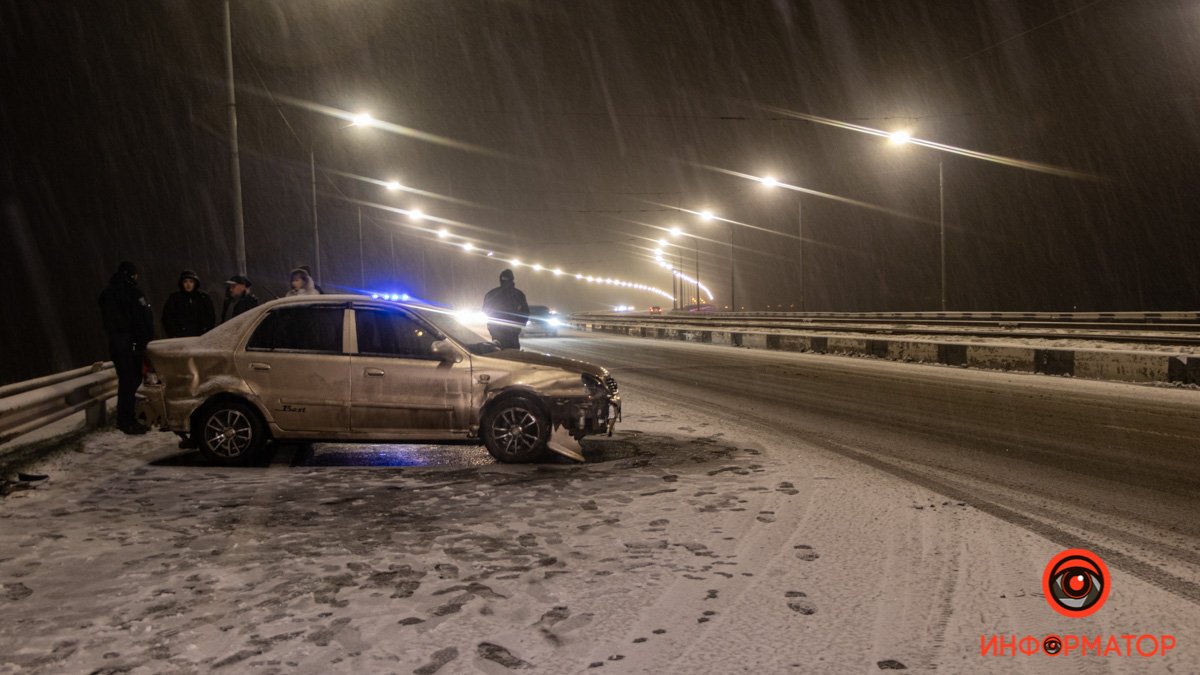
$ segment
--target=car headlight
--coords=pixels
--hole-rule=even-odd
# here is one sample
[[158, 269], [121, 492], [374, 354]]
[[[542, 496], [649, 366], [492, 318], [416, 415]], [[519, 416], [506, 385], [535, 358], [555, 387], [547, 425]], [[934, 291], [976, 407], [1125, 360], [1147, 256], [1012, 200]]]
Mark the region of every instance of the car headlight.
[[563, 323], [557, 318], [550, 318], [547, 322], [549, 326], [556, 327], [560, 327]]

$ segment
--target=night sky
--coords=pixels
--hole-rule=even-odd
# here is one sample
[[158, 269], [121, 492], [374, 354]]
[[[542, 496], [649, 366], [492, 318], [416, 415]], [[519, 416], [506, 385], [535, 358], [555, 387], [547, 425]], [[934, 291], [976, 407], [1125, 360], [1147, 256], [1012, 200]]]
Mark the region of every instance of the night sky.
[[[951, 310], [1130, 310], [1199, 308], [1200, 2], [1180, 0], [882, 1], [745, 1], [238, 0], [232, 7], [249, 275], [263, 300], [284, 292], [290, 267], [313, 262], [308, 152], [316, 148], [324, 286], [360, 288], [357, 200], [451, 218], [453, 235], [522, 261], [671, 288], [670, 275], [647, 259], [646, 248], [672, 224], [700, 237], [700, 275], [722, 305], [729, 303], [729, 226], [670, 208], [705, 209], [752, 226], [736, 226], [738, 305], [758, 310], [795, 305], [802, 288], [809, 311], [934, 310], [938, 302], [937, 159], [944, 159], [949, 301]], [[196, 269], [219, 305], [223, 279], [235, 272], [220, 1], [0, 1], [0, 189], [5, 306], [3, 382], [107, 359], [95, 298], [121, 259], [135, 260], [157, 314], [182, 268]], [[504, 265], [446, 245], [397, 214], [364, 208], [366, 289], [407, 292], [457, 307], [478, 306]], [[569, 310], [671, 304], [667, 299], [520, 268], [516, 279], [532, 302]], [[1067, 178], [938, 152], [795, 118], [779, 110], [813, 114], [959, 147], [1091, 173], [1095, 179]], [[803, 196], [804, 278], [796, 261], [797, 193], [765, 187], [708, 167], [762, 176], [911, 214], [902, 218], [817, 197]], [[357, 112], [466, 145], [436, 144], [318, 114], [296, 100]], [[386, 190], [336, 172], [402, 183], [449, 199]]]

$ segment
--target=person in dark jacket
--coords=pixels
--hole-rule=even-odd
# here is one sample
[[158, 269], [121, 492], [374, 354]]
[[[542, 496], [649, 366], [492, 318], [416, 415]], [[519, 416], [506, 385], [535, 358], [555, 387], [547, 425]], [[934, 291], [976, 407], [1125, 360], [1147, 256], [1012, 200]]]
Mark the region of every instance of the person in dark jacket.
[[126, 261], [121, 263], [100, 296], [99, 301], [104, 327], [108, 337], [110, 354], [118, 377], [118, 388], [117, 423], [118, 429], [127, 434], [143, 434], [149, 431], [147, 427], [137, 422], [135, 418], [135, 396], [142, 379], [142, 369], [146, 344], [153, 338], [154, 325], [152, 310], [138, 284], [138, 270], [133, 263]]
[[178, 283], [179, 290], [172, 293], [167, 300], [162, 313], [162, 324], [168, 338], [192, 337], [201, 335], [214, 327], [216, 320], [214, 306], [210, 296], [200, 289], [200, 279], [194, 271], [185, 270], [180, 275]]
[[222, 322], [228, 321], [246, 311], [255, 307], [259, 304], [258, 298], [249, 290], [252, 284], [248, 278], [242, 275], [235, 275], [226, 281], [227, 290], [222, 313]]
[[483, 311], [489, 317], [488, 328], [492, 337], [502, 349], [520, 349], [519, 337], [522, 330], [529, 320], [529, 308], [524, 293], [515, 287], [514, 273], [507, 269], [500, 274], [500, 286], [488, 292], [484, 297]]

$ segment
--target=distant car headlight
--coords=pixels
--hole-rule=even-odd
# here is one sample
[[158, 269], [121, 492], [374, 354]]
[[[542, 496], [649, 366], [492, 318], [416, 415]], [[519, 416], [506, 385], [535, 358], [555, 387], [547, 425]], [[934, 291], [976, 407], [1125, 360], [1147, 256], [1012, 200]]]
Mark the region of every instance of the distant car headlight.
[[560, 327], [562, 324], [561, 320], [557, 318], [550, 318], [547, 322], [548, 325], [554, 327]]

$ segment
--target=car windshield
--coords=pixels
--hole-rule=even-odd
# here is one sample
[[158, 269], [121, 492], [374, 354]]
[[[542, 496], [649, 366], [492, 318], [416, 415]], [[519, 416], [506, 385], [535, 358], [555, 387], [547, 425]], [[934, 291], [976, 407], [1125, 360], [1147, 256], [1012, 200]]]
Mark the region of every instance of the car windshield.
[[439, 330], [447, 337], [463, 346], [473, 355], [483, 355], [499, 351], [500, 347], [490, 340], [476, 333], [462, 324], [454, 317], [448, 313], [425, 310], [421, 310], [420, 315]]

